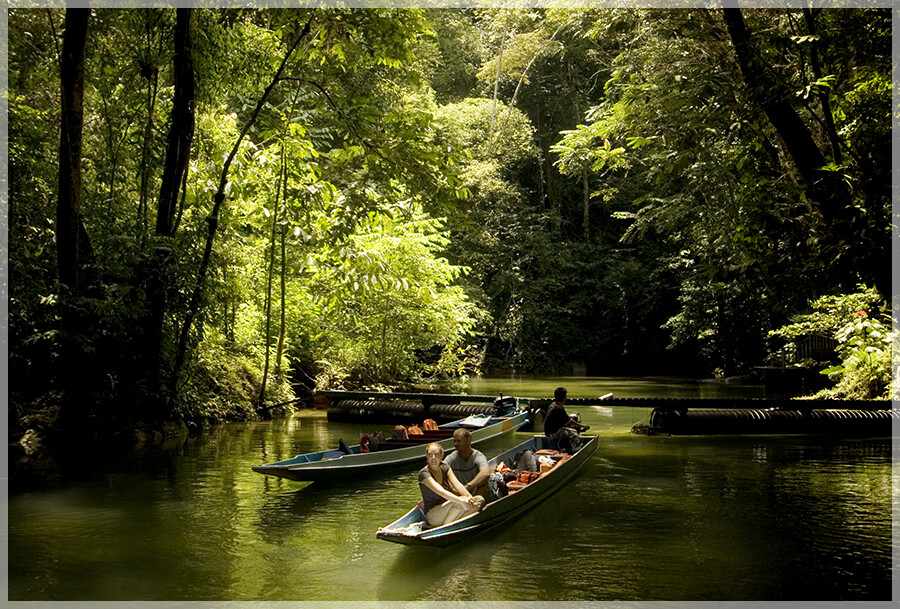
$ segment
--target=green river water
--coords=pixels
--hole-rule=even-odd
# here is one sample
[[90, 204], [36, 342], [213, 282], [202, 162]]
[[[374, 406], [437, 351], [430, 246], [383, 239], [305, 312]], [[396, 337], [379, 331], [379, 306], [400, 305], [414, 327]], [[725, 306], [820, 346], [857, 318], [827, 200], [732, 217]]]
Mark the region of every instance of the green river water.
[[[646, 409], [586, 407], [574, 408], [601, 438], [599, 450], [573, 481], [521, 519], [446, 549], [412, 548], [375, 540], [375, 530], [402, 515], [419, 499], [415, 468], [350, 484], [328, 486], [275, 479], [251, 472], [251, 466], [335, 446], [340, 437], [354, 442], [359, 433], [389, 426], [327, 422], [324, 412], [303, 411], [290, 420], [225, 425], [180, 442], [109, 459], [79, 455], [46, 471], [39, 484], [15, 485], [8, 498], [8, 600], [313, 601], [891, 600], [893, 505], [899, 494], [900, 478], [891, 470], [895, 441], [801, 437], [648, 437], [631, 434], [630, 427], [649, 413]], [[763, 397], [762, 388], [656, 379], [513, 378], [474, 380], [472, 394], [548, 397], [562, 383], [573, 397], [595, 397], [610, 392], [623, 397]], [[528, 435], [516, 432], [478, 446], [489, 457], [524, 440]]]

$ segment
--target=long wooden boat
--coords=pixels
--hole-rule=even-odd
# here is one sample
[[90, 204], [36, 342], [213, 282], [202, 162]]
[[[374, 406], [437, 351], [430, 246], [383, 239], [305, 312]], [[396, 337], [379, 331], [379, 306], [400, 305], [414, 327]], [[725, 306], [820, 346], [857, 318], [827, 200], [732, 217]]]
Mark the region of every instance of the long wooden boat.
[[[597, 436], [581, 436], [586, 440], [579, 451], [567, 459], [559, 462], [551, 469], [519, 489], [489, 503], [479, 512], [439, 527], [427, 528], [422, 502], [396, 521], [376, 531], [377, 539], [408, 545], [446, 546], [468, 538], [475, 534], [517, 517], [529, 510], [558, 490], [569, 481], [597, 450], [598, 446]], [[537, 451], [550, 448], [550, 442], [545, 436], [537, 435], [529, 440], [497, 456], [488, 463], [492, 470], [502, 462], [509, 464], [518, 452], [525, 450]]]
[[438, 442], [446, 453], [453, 450], [453, 432], [460, 427], [469, 429], [475, 444], [515, 430], [525, 425], [529, 421], [527, 412], [519, 412], [506, 416], [474, 415], [439, 426], [437, 430], [424, 431], [422, 435], [413, 435], [407, 439], [389, 438], [374, 452], [361, 452], [358, 444], [348, 448], [350, 453], [337, 450], [331, 450], [302, 454], [289, 459], [252, 467], [255, 472], [297, 481], [334, 481], [359, 477], [395, 468], [419, 461], [425, 462], [425, 447], [432, 442]]

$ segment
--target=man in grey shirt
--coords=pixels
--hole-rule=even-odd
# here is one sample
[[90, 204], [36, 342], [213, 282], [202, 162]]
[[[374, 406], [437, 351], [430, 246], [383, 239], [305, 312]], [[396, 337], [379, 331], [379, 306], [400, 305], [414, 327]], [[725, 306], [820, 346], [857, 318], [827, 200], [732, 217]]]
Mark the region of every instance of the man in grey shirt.
[[488, 492], [487, 481], [490, 475], [490, 470], [486, 458], [482, 453], [471, 446], [472, 439], [469, 430], [464, 428], [459, 428], [454, 432], [453, 437], [455, 451], [445, 458], [445, 462], [450, 466], [458, 480], [462, 483], [471, 494], [487, 498]]

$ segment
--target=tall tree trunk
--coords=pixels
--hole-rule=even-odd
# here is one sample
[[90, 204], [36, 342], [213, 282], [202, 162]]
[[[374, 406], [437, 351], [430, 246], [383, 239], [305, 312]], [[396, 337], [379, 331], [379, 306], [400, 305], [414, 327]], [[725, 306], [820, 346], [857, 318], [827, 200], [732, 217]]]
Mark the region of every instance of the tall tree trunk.
[[[281, 366], [283, 355], [286, 332], [286, 235], [284, 223], [280, 228], [280, 322], [274, 369], [275, 378], [280, 382], [282, 381], [282, 370]], [[286, 162], [282, 164], [282, 189], [285, 208], [287, 195], [288, 179]], [[289, 121], [293, 117], [299, 93], [299, 88], [292, 99], [289, 115]], [[287, 135], [286, 130], [283, 137]]]
[[582, 170], [583, 204], [583, 235], [585, 243], [589, 243], [591, 231], [590, 222], [590, 199], [589, 176], [588, 167], [586, 163]]
[[[585, 243], [590, 243], [590, 203], [589, 170], [586, 162], [582, 169], [582, 189], [583, 193], [582, 210], [583, 222], [582, 226], [583, 232], [583, 236]], [[580, 123], [582, 116], [578, 99], [577, 91], [574, 80], [573, 71], [569, 55], [567, 53], [566, 58], [566, 73], [572, 99], [574, 114], [574, 123], [573, 130]]]
[[557, 235], [561, 235], [561, 205], [559, 199], [555, 168], [551, 160], [549, 136], [544, 118], [544, 110], [543, 105], [539, 100], [539, 105], [537, 110], [538, 126], [537, 136], [541, 147], [541, 165], [546, 191], [546, 203], [542, 198], [542, 203], [545, 209], [550, 212], [550, 224], [549, 229], [554, 230]]
[[156, 230], [157, 235], [170, 238], [174, 233], [178, 197], [184, 174], [188, 167], [195, 124], [194, 93], [195, 87], [192, 54], [191, 20], [192, 9], [180, 7], [177, 12], [175, 35], [174, 76], [174, 95], [170, 129], [167, 142], [166, 153], [157, 211]]
[[268, 251], [269, 255], [267, 274], [265, 309], [266, 324], [265, 329], [265, 349], [264, 366], [257, 406], [262, 408], [264, 401], [270, 365], [270, 344], [272, 313], [272, 290], [274, 277], [275, 253], [275, 242], [278, 225], [279, 212], [281, 205], [282, 186], [286, 180], [286, 164], [284, 143], [282, 139], [281, 152], [281, 165], [279, 169], [279, 179], [277, 183], [272, 215], [272, 224]]
[[147, 118], [142, 139], [139, 204], [138, 209], [138, 219], [141, 230], [141, 248], [143, 249], [148, 234], [147, 217], [151, 174], [149, 164], [152, 137], [154, 126], [154, 116], [158, 87], [158, 78], [159, 72], [157, 68], [149, 62], [151, 37], [151, 25], [148, 12], [145, 24], [147, 40], [146, 47], [148, 62], [142, 66], [141, 74], [147, 81], [146, 101], [147, 107]]
[[537, 130], [537, 136], [541, 146], [540, 158], [538, 160], [539, 173], [538, 186], [538, 197], [540, 204], [540, 209], [543, 211], [547, 209], [549, 205], [547, 190], [547, 174], [545, 168], [545, 160], [542, 131], [543, 127], [542, 109], [539, 106], [537, 114], [538, 121]]
[[741, 72], [754, 102], [758, 104], [780, 136], [795, 166], [807, 184], [812, 188], [822, 176], [820, 169], [828, 162], [814, 140], [809, 130], [791, 104], [785, 91], [775, 80], [768, 75], [759, 55], [754, 49], [740, 9], [723, 9], [723, 16], [733, 44]]
[[504, 16], [506, 25], [500, 42], [500, 46], [497, 59], [497, 67], [495, 73], [495, 78], [492, 102], [492, 110], [490, 130], [489, 147], [492, 147], [495, 134], [495, 127], [497, 111], [497, 103], [499, 87], [499, 82], [502, 65], [503, 51], [506, 38], [508, 31], [508, 17]]
[[[827, 89], [819, 89], [818, 94], [822, 108], [823, 119], [832, 149], [832, 157], [836, 165], [842, 165], [841, 141], [836, 129], [830, 105], [830, 95]], [[812, 40], [811, 45], [810, 58], [814, 76], [817, 81], [823, 77], [818, 52], [818, 40]], [[815, 20], [815, 12], [808, 8], [802, 8], [807, 26], [808, 33], [812, 36], [817, 36], [817, 30]]]
[[[293, 97], [285, 126], [281, 135], [281, 162], [273, 212], [273, 220], [270, 247], [270, 259], [267, 283], [266, 312], [266, 344], [264, 370], [258, 405], [262, 406], [264, 400], [270, 363], [270, 345], [272, 286], [274, 275], [275, 251], [275, 238], [278, 225], [279, 212], [286, 207], [286, 202], [288, 179], [287, 162], [284, 144], [288, 133], [288, 126], [293, 117], [299, 92], [298, 88]], [[275, 367], [275, 376], [280, 382], [281, 374], [281, 362], [285, 330], [285, 236], [284, 227], [281, 226], [280, 235], [281, 254], [280, 277], [280, 329], [277, 345]]]
[[59, 281], [76, 294], [82, 287], [81, 275], [86, 253], [90, 251], [90, 244], [82, 227], [81, 214], [81, 174], [83, 117], [84, 57], [90, 9], [67, 9], [65, 30], [60, 68], [61, 96], [61, 120], [56, 237]]
[[79, 302], [89, 282], [84, 267], [92, 257], [89, 240], [81, 219], [81, 167], [82, 155], [84, 63], [87, 30], [90, 13], [89, 9], [67, 9], [62, 52], [60, 62], [61, 108], [57, 216], [56, 232], [58, 276], [62, 287], [59, 300], [60, 330], [60, 357], [57, 367], [58, 388], [62, 390], [60, 418], [67, 430], [79, 429], [86, 419], [88, 403], [87, 398], [93, 388], [94, 380], [83, 376], [93, 370], [86, 360], [82, 345], [83, 337], [92, 335], [88, 309]]
[[817, 245], [814, 254], [819, 264], [817, 282], [823, 291], [852, 288], [858, 280], [858, 255], [867, 255], [869, 246], [865, 241], [865, 220], [851, 203], [851, 193], [847, 185], [836, 172], [827, 171], [823, 169], [829, 162], [816, 143], [811, 132], [791, 104], [789, 95], [774, 78], [770, 77], [758, 51], [754, 47], [740, 9], [723, 9], [723, 14], [746, 86], [753, 102], [761, 108], [784, 143], [786, 150], [805, 183], [808, 199], [816, 204], [824, 219], [814, 238]]
[[[195, 125], [194, 94], [195, 90], [195, 79], [193, 66], [191, 29], [192, 9], [178, 8], [176, 14], [176, 22], [174, 42], [174, 95], [156, 218], [156, 234], [165, 240], [173, 236], [176, 228], [175, 215], [179, 192], [188, 168]], [[151, 391], [155, 393], [161, 390], [160, 373], [163, 365], [162, 350], [162, 336], [166, 306], [167, 273], [172, 261], [170, 248], [161, 244], [154, 249], [154, 261], [148, 277], [149, 319], [147, 350], [147, 369]], [[165, 418], [169, 413], [165, 412], [163, 403], [159, 401], [157, 417]]]
[[301, 41], [310, 31], [312, 22], [308, 21], [291, 45], [271, 81], [267, 86], [258, 102], [256, 107], [241, 132], [223, 166], [217, 191], [214, 197], [214, 203], [210, 215], [206, 218], [207, 226], [207, 238], [188, 308], [180, 332], [173, 372], [170, 379], [170, 397], [174, 400], [177, 394], [178, 377], [184, 364], [188, 342], [194, 321], [200, 310], [204, 286], [212, 255], [213, 246], [218, 225], [218, 217], [226, 195], [225, 190], [228, 183], [228, 174], [231, 164], [236, 156], [244, 137], [256, 121], [273, 88], [281, 79], [287, 63]]
[[283, 357], [284, 344], [286, 332], [286, 233], [283, 224], [280, 231], [280, 255], [281, 259], [280, 270], [280, 324], [279, 333], [276, 351], [275, 370], [275, 376], [280, 382], [282, 379], [282, 371], [281, 364]]

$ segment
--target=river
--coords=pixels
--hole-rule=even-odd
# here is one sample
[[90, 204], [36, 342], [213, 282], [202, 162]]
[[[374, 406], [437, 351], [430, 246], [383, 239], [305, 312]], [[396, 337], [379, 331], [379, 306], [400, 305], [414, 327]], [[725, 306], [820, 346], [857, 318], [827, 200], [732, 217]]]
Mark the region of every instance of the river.
[[[305, 411], [288, 420], [222, 425], [186, 440], [110, 459], [78, 454], [46, 471], [39, 481], [12, 489], [8, 498], [8, 600], [317, 601], [891, 600], [893, 503], [897, 498], [900, 479], [892, 470], [893, 441], [802, 437], [647, 437], [628, 433], [632, 425], [647, 415], [646, 409], [587, 407], [574, 408], [601, 438], [599, 451], [572, 482], [521, 519], [446, 549], [411, 548], [375, 540], [375, 530], [400, 516], [419, 499], [414, 470], [336, 486], [285, 481], [252, 473], [251, 466], [335, 446], [340, 437], [351, 441], [379, 426], [327, 422], [323, 412]], [[471, 393], [545, 397], [558, 385], [566, 385], [571, 397], [595, 397], [611, 391], [623, 397], [762, 397], [762, 388], [686, 382], [675, 379], [475, 379]], [[519, 432], [479, 446], [489, 457], [527, 437]]]

